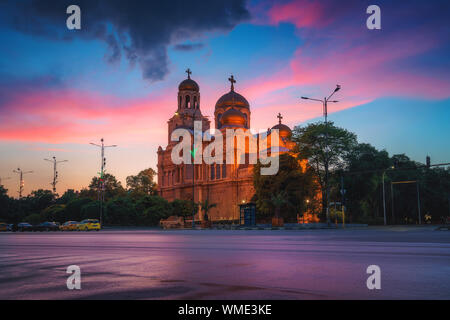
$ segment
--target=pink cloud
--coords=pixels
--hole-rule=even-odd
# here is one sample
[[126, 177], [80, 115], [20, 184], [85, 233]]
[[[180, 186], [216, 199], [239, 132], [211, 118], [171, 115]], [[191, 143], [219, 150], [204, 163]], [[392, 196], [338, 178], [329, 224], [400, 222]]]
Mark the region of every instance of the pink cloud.
[[270, 21], [270, 23], [275, 24], [282, 22], [292, 22], [297, 28], [310, 27], [321, 27], [328, 24], [331, 20], [330, 16], [326, 14], [325, 9], [323, 4], [317, 1], [305, 0], [297, 0], [292, 2], [283, 4], [276, 4], [269, 10], [268, 14]]
[[174, 110], [168, 109], [172, 105], [170, 99], [171, 95], [163, 93], [159, 96], [144, 99], [124, 100], [111, 95], [107, 95], [88, 92], [81, 92], [73, 90], [57, 90], [46, 89], [38, 91], [23, 93], [17, 92], [12, 94], [0, 112], [0, 140], [9, 141], [23, 141], [57, 143], [69, 142], [84, 143], [88, 140], [108, 136], [120, 141], [165, 141], [166, 133], [160, 124], [165, 122]]

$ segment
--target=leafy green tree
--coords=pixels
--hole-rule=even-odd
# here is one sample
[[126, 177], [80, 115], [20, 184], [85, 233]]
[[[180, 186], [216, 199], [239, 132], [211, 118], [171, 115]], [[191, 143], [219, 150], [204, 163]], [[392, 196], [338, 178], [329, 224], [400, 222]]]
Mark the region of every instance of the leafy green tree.
[[172, 211], [172, 207], [168, 201], [163, 198], [159, 196], [145, 196], [137, 202], [136, 206], [138, 223], [141, 225], [147, 225], [149, 226], [158, 225], [161, 219], [165, 219], [171, 215]]
[[[392, 161], [385, 150], [379, 151], [374, 147], [369, 144], [363, 143], [355, 145], [345, 157], [346, 165], [346, 171], [354, 174], [344, 175], [344, 186], [346, 193], [347, 216], [349, 221], [362, 222], [383, 223], [383, 209], [380, 196], [382, 196], [382, 171], [392, 166]], [[337, 187], [332, 190], [331, 199], [341, 202], [340, 183], [340, 172], [336, 172], [333, 184]], [[388, 176], [385, 181], [388, 182]]]
[[41, 216], [39, 214], [35, 213], [34, 213], [30, 215], [29, 215], [24, 218], [24, 220], [32, 225], [36, 225], [40, 223], [41, 221]]
[[11, 203], [12, 201], [7, 194], [7, 189], [5, 189], [1, 184], [0, 186], [0, 222], [8, 222], [12, 220]]
[[78, 198], [71, 200], [66, 206], [65, 211], [66, 215], [65, 219], [66, 221], [70, 220], [79, 221], [83, 220], [82, 207], [90, 203], [94, 202], [92, 199], [88, 198]]
[[280, 217], [280, 210], [282, 206], [288, 203], [287, 199], [287, 195], [286, 191], [282, 191], [272, 195], [271, 200], [272, 205], [275, 207], [275, 217], [278, 218]]
[[66, 205], [62, 204], [54, 204], [44, 209], [41, 213], [41, 220], [44, 221], [56, 221], [60, 223], [64, 223], [66, 220], [66, 213], [65, 209]]
[[81, 207], [80, 212], [81, 220], [88, 219], [100, 219], [100, 205], [98, 201], [92, 201], [85, 204]]
[[[325, 175], [327, 165], [329, 172], [345, 167], [345, 158], [357, 143], [357, 139], [355, 134], [350, 132], [345, 129], [335, 126], [333, 122], [328, 122], [328, 127], [322, 122], [316, 122], [303, 127], [299, 126], [294, 128], [293, 133], [293, 139], [297, 144], [296, 150], [301, 158], [307, 159], [309, 164], [314, 171], [316, 175], [322, 191], [322, 209], [325, 213], [326, 204]], [[328, 140], [326, 137], [328, 134]]]
[[72, 189], [68, 189], [61, 197], [57, 199], [57, 203], [62, 204], [66, 204], [72, 200], [78, 197], [77, 193]]
[[189, 217], [193, 218], [192, 217], [193, 211], [193, 206], [192, 201], [180, 199], [175, 199], [175, 200], [171, 202], [171, 206], [172, 210], [171, 215], [180, 216], [181, 216], [185, 219]]
[[55, 202], [55, 195], [52, 191], [48, 190], [39, 189], [39, 190], [30, 192], [32, 193], [27, 198], [27, 200], [31, 206], [31, 210], [36, 213], [40, 213], [43, 210]]
[[276, 175], [270, 176], [260, 174], [261, 163], [255, 164], [253, 175], [255, 194], [252, 200], [256, 203], [258, 216], [259, 219], [267, 220], [275, 214], [276, 207], [272, 199], [272, 195], [282, 193], [285, 197], [287, 201], [279, 206], [281, 216], [287, 221], [295, 221], [298, 213], [305, 211], [306, 207], [306, 199], [310, 199], [314, 198], [318, 191], [319, 186], [315, 180], [315, 175], [311, 168], [307, 166], [304, 171], [301, 165], [298, 158], [286, 153], [279, 156], [279, 169]]
[[108, 224], [117, 225], [135, 225], [137, 217], [135, 204], [130, 197], [123, 196], [121, 197], [117, 197], [108, 201], [106, 205], [105, 215], [107, 219], [105, 219]]
[[[122, 196], [126, 194], [126, 192], [119, 181], [111, 174], [106, 173], [103, 177], [105, 193], [105, 200], [107, 201], [117, 196]], [[99, 190], [101, 186], [101, 182], [99, 177], [93, 177], [89, 186], [89, 194], [92, 198], [92, 195], [97, 195]]]
[[154, 177], [156, 176], [156, 172], [151, 168], [147, 168], [149, 169], [142, 170], [138, 175], [134, 176], [128, 176], [126, 179], [127, 188], [134, 193], [140, 193], [148, 195], [155, 195], [157, 190], [156, 188], [156, 184], [154, 181]]

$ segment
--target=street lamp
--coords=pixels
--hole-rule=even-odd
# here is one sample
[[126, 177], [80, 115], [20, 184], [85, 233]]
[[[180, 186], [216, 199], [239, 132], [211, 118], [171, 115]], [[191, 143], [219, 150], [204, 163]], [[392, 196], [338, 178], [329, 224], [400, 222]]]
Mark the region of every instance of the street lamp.
[[[101, 144], [89, 143], [92, 145], [101, 148], [101, 166], [100, 179], [103, 179], [104, 174], [104, 170], [106, 163], [105, 152], [105, 148], [117, 147], [117, 145], [104, 145], [104, 140], [105, 139], [101, 138]], [[99, 189], [98, 195], [98, 199], [100, 203], [100, 226], [102, 226], [102, 217], [104, 197], [104, 181], [101, 181], [100, 185], [102, 189]]]
[[321, 102], [323, 106], [323, 114], [325, 121], [325, 192], [326, 210], [327, 224], [330, 225], [329, 210], [329, 192], [328, 187], [329, 189], [328, 183], [329, 167], [328, 169], [329, 164], [328, 153], [328, 126], [327, 115], [328, 117], [327, 104], [330, 103], [337, 103], [337, 100], [330, 100], [335, 93], [341, 89], [341, 85], [336, 85], [336, 87], [333, 91], [328, 98], [320, 99], [311, 98], [302, 96], [301, 99], [314, 101]]

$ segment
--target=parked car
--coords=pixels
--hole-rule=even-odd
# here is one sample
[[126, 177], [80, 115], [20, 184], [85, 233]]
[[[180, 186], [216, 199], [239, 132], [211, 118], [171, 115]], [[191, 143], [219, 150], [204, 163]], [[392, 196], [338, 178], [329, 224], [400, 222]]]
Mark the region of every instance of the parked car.
[[23, 232], [24, 231], [33, 231], [33, 226], [31, 224], [24, 222], [17, 224], [17, 231]]
[[60, 226], [59, 227], [60, 230], [65, 231], [73, 231], [78, 229], [79, 222], [75, 221], [68, 221], [66, 222]]
[[0, 223], [0, 231], [8, 231], [8, 225], [5, 223]]
[[82, 221], [81, 221], [79, 225], [78, 226], [78, 230], [83, 231], [87, 231], [94, 230], [98, 231], [102, 228], [101, 227], [99, 220], [95, 219], [86, 219]]
[[44, 222], [40, 224], [33, 227], [33, 231], [58, 231], [60, 227], [52, 222]]
[[14, 229], [14, 224], [8, 224], [7, 227], [7, 231], [13, 231]]

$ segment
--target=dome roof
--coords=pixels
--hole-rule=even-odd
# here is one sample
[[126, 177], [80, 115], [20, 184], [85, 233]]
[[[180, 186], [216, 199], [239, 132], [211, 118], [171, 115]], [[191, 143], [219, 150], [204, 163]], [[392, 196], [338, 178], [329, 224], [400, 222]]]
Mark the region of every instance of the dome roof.
[[286, 125], [280, 123], [271, 128], [274, 129], [278, 129], [279, 131], [279, 136], [282, 138], [289, 138], [292, 134], [292, 132], [290, 128]]
[[222, 107], [240, 107], [249, 108], [249, 104], [247, 100], [241, 95], [233, 90], [231, 90], [231, 91], [219, 98], [215, 106], [216, 109]]
[[235, 126], [244, 127], [246, 122], [246, 118], [244, 114], [238, 110], [231, 108], [224, 113], [220, 119], [222, 126]]
[[179, 91], [187, 90], [199, 92], [199, 85], [193, 80], [189, 78], [187, 79], [186, 79], [179, 84]]

